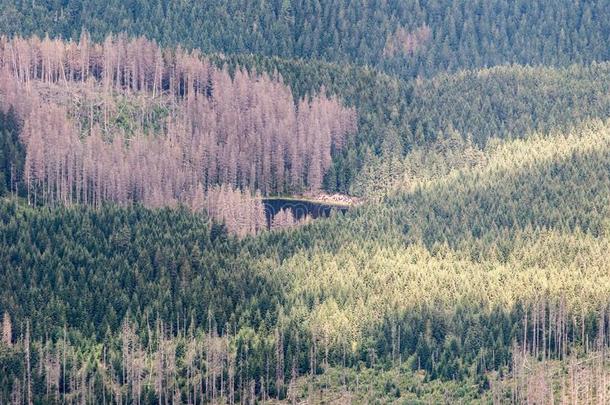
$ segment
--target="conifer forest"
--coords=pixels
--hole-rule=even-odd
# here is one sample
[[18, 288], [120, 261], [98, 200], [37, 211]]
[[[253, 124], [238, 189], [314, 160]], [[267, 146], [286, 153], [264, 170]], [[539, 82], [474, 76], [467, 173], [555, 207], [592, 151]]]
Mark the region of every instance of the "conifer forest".
[[0, 0], [0, 404], [159, 404], [610, 404], [610, 0]]

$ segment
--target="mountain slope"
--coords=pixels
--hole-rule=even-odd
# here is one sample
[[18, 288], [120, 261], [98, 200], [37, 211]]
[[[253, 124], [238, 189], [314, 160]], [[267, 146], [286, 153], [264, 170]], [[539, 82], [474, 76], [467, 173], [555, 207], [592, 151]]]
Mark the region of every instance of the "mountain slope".
[[[2, 204], [2, 262], [6, 264], [1, 303], [18, 326], [28, 318], [32, 350], [51, 362], [62, 346], [62, 324], [67, 326], [71, 364], [88, 371], [97, 396], [116, 385], [125, 391], [125, 398], [165, 396], [175, 380], [167, 374], [162, 387], [154, 390], [152, 383], [160, 371], [152, 367], [155, 356], [178, 355], [180, 374], [192, 367], [203, 378], [218, 378], [205, 373], [213, 352], [219, 356], [218, 370], [230, 377], [237, 366], [244, 381], [255, 381], [255, 395], [295, 395], [290, 380], [334, 366], [389, 370], [401, 363], [408, 369], [423, 370], [432, 379], [476, 382], [484, 395], [489, 373], [510, 366], [515, 344], [527, 352], [555, 359], [586, 348], [586, 342], [599, 342], [599, 322], [605, 322], [609, 270], [603, 253], [607, 250], [610, 144], [608, 123], [585, 124], [567, 135], [557, 134], [510, 142], [486, 151], [488, 158], [484, 166], [454, 171], [442, 178], [427, 180], [381, 202], [363, 206], [347, 214], [294, 229], [236, 240], [185, 211], [102, 208], [21, 208], [6, 200]], [[130, 373], [119, 377], [101, 373], [107, 365], [98, 345], [115, 364], [126, 358], [152, 366], [137, 379]], [[12, 356], [23, 356], [24, 344], [17, 341], [4, 355], [5, 398], [15, 386], [12, 377], [22, 378], [21, 369], [7, 368]], [[178, 384], [185, 396], [196, 382], [188, 378]], [[194, 358], [183, 357], [178, 347], [192, 348]], [[277, 374], [269, 384], [264, 370], [271, 366]], [[32, 377], [41, 384], [51, 378], [46, 372]], [[224, 393], [245, 387], [236, 381]]]
[[199, 48], [206, 52], [253, 53], [286, 57], [318, 59], [376, 65], [405, 77], [434, 74], [440, 71], [482, 67], [510, 63], [556, 65], [608, 60], [609, 56], [606, 44], [609, 26], [610, 6], [603, 0], [574, 2], [570, 0], [518, 1], [503, 0], [446, 2], [434, 0], [416, 1], [380, 0], [370, 1], [336, 0], [210, 1], [203, 3], [191, 0], [179, 2], [164, 0], [30, 2], [26, 0], [7, 0], [0, 5], [0, 26], [5, 33], [50, 35], [77, 39], [84, 27], [99, 41], [109, 33], [126, 32], [132, 36], [145, 35], [166, 45], [182, 45], [191, 48]]

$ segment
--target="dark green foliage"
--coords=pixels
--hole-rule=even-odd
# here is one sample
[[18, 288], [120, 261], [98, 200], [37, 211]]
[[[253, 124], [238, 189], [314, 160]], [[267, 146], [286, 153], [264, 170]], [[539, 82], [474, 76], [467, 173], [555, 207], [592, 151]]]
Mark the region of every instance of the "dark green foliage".
[[7, 193], [12, 192], [18, 193], [20, 191], [19, 187], [19, 183], [23, 177], [23, 170], [25, 158], [25, 150], [24, 146], [19, 139], [19, 123], [13, 108], [4, 113], [0, 108], [0, 196]]
[[594, 64], [587, 66], [572, 66], [568, 68], [556, 69], [539, 67], [535, 68], [515, 66], [464, 72], [452, 75], [442, 74], [430, 80], [412, 82], [409, 93], [411, 101], [407, 115], [414, 142], [427, 144], [443, 137], [448, 128], [456, 130], [465, 138], [470, 137], [477, 145], [485, 145], [490, 138], [525, 138], [534, 131], [544, 132], [567, 129], [589, 119], [610, 117], [610, 99], [607, 95], [610, 91], [610, 63]]
[[[440, 261], [448, 248], [476, 263], [501, 263], [516, 250], [542, 236], [538, 230], [549, 229], [568, 236], [582, 231], [597, 239], [603, 237], [608, 215], [610, 156], [602, 135], [531, 140], [520, 148], [541, 156], [537, 164], [512, 165], [510, 159], [501, 170], [467, 172], [394, 197], [288, 232], [274, 232], [238, 240], [227, 235], [221, 225], [208, 226], [206, 220], [183, 210], [105, 207], [99, 210], [88, 208], [30, 208], [5, 200], [0, 204], [0, 260], [2, 266], [0, 313], [8, 312], [15, 323], [16, 336], [23, 336], [23, 322], [30, 320], [33, 341], [53, 340], [60, 343], [66, 325], [70, 342], [83, 352], [100, 343], [108, 347], [120, 367], [120, 331], [127, 318], [144, 343], [154, 340], [149, 331], [162, 321], [169, 336], [178, 335], [177, 342], [188, 341], [187, 336], [211, 330], [230, 335], [238, 357], [236, 361], [244, 381], [260, 379], [283, 358], [281, 371], [288, 382], [293, 364], [300, 376], [310, 372], [314, 352], [315, 374], [323, 371], [326, 358], [323, 338], [315, 338], [301, 311], [314, 311], [330, 298], [340, 300], [346, 289], [336, 292], [310, 286], [300, 295], [294, 294], [306, 280], [291, 277], [329, 252], [340, 257], [349, 241], [360, 243], [364, 252], [390, 246], [427, 246], [432, 258]], [[465, 297], [450, 308], [441, 308], [433, 301], [422, 301], [410, 310], [387, 310], [368, 320], [355, 348], [330, 345], [327, 360], [332, 365], [388, 369], [402, 366], [426, 371], [426, 381], [441, 380], [465, 381], [475, 377], [479, 389], [487, 390], [487, 371], [510, 367], [513, 346], [533, 339], [539, 327], [526, 319], [534, 310], [549, 318], [563, 306], [563, 297], [550, 296], [538, 303], [523, 301], [509, 307], [489, 304], [474, 297]], [[573, 348], [596, 339], [599, 323], [593, 310], [578, 322], [567, 322], [561, 334], [548, 332], [549, 339], [542, 348], [539, 340], [530, 350], [561, 359], [563, 344]], [[21, 376], [22, 368], [13, 369], [23, 352], [3, 349], [1, 365], [12, 377]], [[389, 397], [403, 394], [391, 380], [378, 388]], [[568, 250], [565, 258], [555, 258], [554, 264], [572, 263]], [[286, 390], [273, 381], [269, 392]], [[177, 357], [184, 354], [178, 342]], [[587, 147], [588, 142], [599, 145], [596, 149]], [[309, 259], [291, 262], [295, 256]], [[278, 342], [283, 357], [278, 357]]]
[[[0, 343], [0, 403], [9, 399], [16, 380], [25, 381], [24, 325], [30, 323], [32, 342], [60, 347], [64, 335], [93, 375], [106, 349], [116, 370], [123, 368], [122, 327], [131, 323], [150, 361], [162, 335], [175, 340], [178, 365], [184, 367], [188, 343], [223, 336], [235, 357], [237, 399], [244, 402], [251, 385], [260, 399], [264, 377], [269, 394], [286, 399], [291, 377], [332, 372], [334, 365], [355, 374], [369, 369], [380, 375], [397, 370], [402, 377], [422, 372], [420, 381], [400, 381], [392, 375], [377, 378], [374, 389], [384, 398], [418, 398], [422, 388], [434, 381], [457, 381], [465, 397], [490, 389], [489, 371], [510, 371], [515, 351], [563, 361], [568, 354], [589, 351], [608, 325], [605, 254], [609, 245], [610, 153], [607, 124], [598, 123], [610, 117], [610, 67], [609, 60], [610, 1], [486, 0], [263, 1], [77, 0], [54, 1], [8, 0], [0, 3], [0, 32], [78, 38], [84, 27], [96, 41], [113, 32], [147, 36], [163, 44], [202, 49], [217, 66], [240, 67], [281, 76], [298, 100], [322, 89], [358, 110], [359, 131], [336, 156], [324, 182], [327, 190], [347, 192], [364, 165], [381, 168], [390, 158], [400, 162], [416, 152], [424, 166], [428, 157], [466, 159], [463, 153], [444, 154], [434, 150], [450, 144], [476, 146], [492, 162], [420, 183], [339, 215], [295, 229], [239, 239], [229, 236], [225, 227], [182, 209], [151, 210], [140, 207], [29, 207], [17, 198], [0, 201], [0, 310], [13, 319], [13, 347]], [[8, 195], [22, 174], [25, 155], [15, 114], [10, 110], [0, 114], [0, 195]], [[432, 37], [408, 54], [386, 54], [383, 49], [400, 28], [411, 34], [427, 25]], [[439, 278], [424, 298], [415, 302], [418, 290], [403, 291], [394, 285], [413, 262], [422, 281]], [[495, 296], [463, 284], [482, 276], [497, 290]], [[42, 403], [47, 399], [42, 375], [34, 373], [34, 398]], [[144, 389], [144, 403], [162, 400], [151, 386]], [[532, 297], [523, 292], [536, 281], [547, 285]], [[548, 135], [580, 125], [575, 136]], [[92, 389], [97, 400], [104, 390], [98, 377]], [[185, 396], [185, 367], [176, 379]], [[320, 320], [313, 317], [324, 304], [330, 308]], [[42, 360], [34, 354], [31, 369], [41, 369]], [[130, 128], [119, 116], [118, 128]], [[369, 272], [353, 275], [354, 266]], [[527, 140], [533, 132], [548, 134]], [[155, 110], [155, 121], [166, 114]], [[128, 378], [117, 370], [117, 381]], [[451, 301], [455, 289], [461, 298]]]
[[276, 306], [281, 300], [280, 288], [269, 279], [265, 265], [241, 253], [238, 242], [223, 231], [214, 230], [212, 236], [205, 220], [181, 210], [177, 211], [168, 209], [152, 211], [137, 207], [125, 209], [107, 207], [97, 211], [82, 208], [60, 209], [30, 209], [3, 202], [0, 226], [2, 238], [0, 253], [2, 267], [1, 290], [13, 292], [3, 296], [1, 307], [17, 319], [31, 318], [34, 336], [54, 335], [60, 325], [78, 329], [84, 336], [100, 339], [106, 331], [117, 332], [125, 316], [129, 316], [143, 328], [159, 319], [169, 325], [188, 322], [195, 327], [208, 324], [208, 316], [221, 329], [227, 323], [234, 325], [257, 325], [262, 322], [274, 323]]
[[[404, 76], [429, 75], [440, 71], [489, 66], [508, 63], [558, 65], [605, 60], [609, 57], [607, 43], [610, 26], [610, 5], [604, 0], [574, 2], [570, 0], [547, 0], [527, 1], [498, 0], [488, 1], [393, 0], [357, 1], [351, 0], [227, 1], [113, 0], [109, 1], [89, 0], [48, 1], [6, 0], [0, 6], [0, 25], [2, 32], [61, 36], [65, 38], [78, 38], [82, 28], [89, 30], [95, 39], [101, 40], [109, 32], [125, 32], [131, 35], [145, 35], [164, 44], [199, 48], [206, 52], [253, 53], [294, 58], [320, 59], [375, 65]], [[400, 29], [409, 34], [424, 26], [430, 27], [432, 37], [412, 51], [390, 57], [384, 50], [388, 41]]]

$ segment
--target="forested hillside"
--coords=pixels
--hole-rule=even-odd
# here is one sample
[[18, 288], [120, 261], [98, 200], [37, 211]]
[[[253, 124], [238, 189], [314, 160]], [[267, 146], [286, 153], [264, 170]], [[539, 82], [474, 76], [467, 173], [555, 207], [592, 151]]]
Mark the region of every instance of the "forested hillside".
[[[300, 0], [242, 1], [96, 0], [78, 1], [4, 0], [0, 6], [0, 404], [77, 403], [129, 404], [380, 403], [608, 403], [610, 396], [610, 122], [610, 2], [599, 0], [456, 0]], [[336, 201], [344, 205], [327, 218], [297, 217], [288, 209], [269, 217], [263, 201], [267, 197], [317, 204]]]
[[375, 65], [404, 76], [429, 75], [442, 71], [515, 63], [526, 64], [562, 65], [607, 60], [610, 56], [607, 45], [610, 16], [610, 6], [606, 0], [573, 1], [569, 0], [496, 0], [458, 1], [424, 0], [411, 1], [391, 0], [360, 1], [338, 0], [207, 1], [131, 0], [127, 1], [73, 0], [58, 2], [19, 0], [5, 0], [0, 6], [0, 26], [4, 33], [36, 34], [78, 38], [83, 28], [88, 29], [99, 42], [110, 32], [125, 32], [133, 36], [144, 35], [167, 45], [179, 44], [206, 52], [249, 53]]
[[[12, 189], [27, 195], [28, 202], [99, 205], [106, 202], [124, 204], [140, 202], [148, 206], [187, 204], [197, 211], [205, 210], [217, 219], [236, 224], [231, 228], [241, 234], [254, 233], [264, 227], [260, 193], [265, 195], [320, 190], [325, 173], [331, 168], [332, 156], [342, 149], [348, 136], [357, 131], [356, 111], [343, 106], [336, 97], [329, 98], [322, 87], [319, 94], [297, 100], [277, 73], [272, 77], [235, 67], [232, 77], [226, 69], [219, 69], [195, 52], [163, 50], [154, 43], [141, 38], [129, 41], [108, 37], [103, 45], [89, 43], [85, 35], [77, 45], [47, 38], [0, 40], [0, 92], [8, 120], [12, 111], [17, 112], [20, 127], [4, 135], [15, 149], [19, 143], [26, 155], [13, 155], [14, 165], [5, 164]], [[239, 218], [231, 218], [221, 206], [232, 200]], [[219, 198], [215, 186], [229, 187], [231, 192]], [[19, 129], [18, 143], [13, 138]], [[245, 210], [253, 213], [238, 214]]]
[[[106, 208], [32, 209], [5, 200], [2, 207], [3, 262], [5, 266], [2, 303], [14, 327], [4, 351], [5, 396], [26, 394], [28, 387], [50, 387], [40, 392], [41, 398], [53, 398], [68, 392], [80, 397], [121, 395], [122, 401], [180, 395], [184, 398], [226, 398], [313, 396], [311, 389], [297, 390], [301, 376], [357, 365], [374, 370], [424, 370], [428, 379], [472, 381], [482, 389], [494, 378], [516, 378], [511, 370], [513, 348], [539, 359], [566, 359], [576, 347], [586, 353], [606, 346], [607, 264], [603, 252], [607, 250], [610, 144], [608, 124], [593, 123], [565, 135], [559, 134], [510, 143], [490, 151], [485, 166], [452, 172], [443, 178], [426, 181], [404, 194], [304, 228], [237, 240], [186, 211]], [[345, 376], [341, 383], [345, 392], [366, 398], [367, 390]], [[31, 370], [20, 366], [20, 358], [29, 361]], [[477, 390], [460, 394], [480, 397]], [[498, 377], [488, 372], [503, 369]]]
[[[198, 56], [187, 52], [174, 55], [141, 38], [137, 40], [108, 37], [103, 44], [90, 43], [86, 35], [76, 45], [45, 39], [3, 41], [3, 52], [5, 109], [14, 104], [13, 110], [22, 112], [32, 108], [24, 105], [43, 101], [47, 108], [57, 103], [62, 110], [55, 113], [34, 109], [46, 131], [53, 130], [46, 122], [64, 115], [75, 122], [70, 131], [113, 139], [119, 136], [138, 139], [138, 134], [171, 132], [180, 144], [181, 130], [200, 130], [199, 113], [190, 101], [179, 107], [171, 103], [172, 97], [189, 98], [189, 90], [199, 104], [198, 92], [205, 91], [209, 109], [228, 112], [213, 125], [222, 129], [230, 122], [238, 124], [218, 134], [212, 130], [216, 139], [199, 144], [209, 157], [195, 164], [205, 167], [204, 177], [199, 179], [205, 190], [209, 185], [225, 183], [259, 189], [265, 194], [293, 192], [306, 188], [363, 193], [361, 186], [351, 187], [361, 172], [380, 172], [375, 158], [388, 152], [399, 157], [410, 151], [424, 148], [455, 135], [482, 148], [489, 138], [523, 137], [532, 132], [564, 129], [594, 117], [604, 118], [610, 115], [610, 100], [607, 96], [608, 63], [562, 69], [507, 67], [439, 76], [433, 79], [403, 83], [389, 76], [365, 69], [321, 63], [313, 63], [246, 56], [227, 57], [213, 56], [200, 62]], [[234, 88], [223, 96], [212, 92], [215, 81], [233, 82], [244, 91], [247, 81], [260, 75], [268, 81], [250, 94], [242, 93], [242, 106], [232, 111], [227, 110]], [[274, 127], [243, 127], [258, 110], [249, 110], [251, 104], [259, 108], [274, 108], [273, 114], [296, 114], [291, 118], [275, 119]], [[330, 106], [314, 98], [321, 91], [326, 92], [329, 103], [353, 107], [353, 111], [334, 113]], [[301, 140], [292, 144], [280, 133], [300, 124]], [[270, 144], [253, 143], [252, 137], [260, 132], [281, 131], [269, 139]], [[314, 102], [306, 106], [312, 110], [308, 117], [296, 115], [300, 103], [313, 96]], [[241, 158], [254, 154], [263, 157], [252, 167]], [[330, 112], [331, 121], [320, 121], [315, 108]], [[21, 96], [18, 82], [29, 88], [29, 103]], [[164, 70], [166, 64], [178, 66], [176, 79]], [[251, 145], [237, 148], [244, 129], [255, 133], [242, 135]], [[164, 195], [143, 197], [147, 200], [168, 201], [167, 189]], [[290, 103], [293, 97], [295, 112], [283, 111]], [[25, 183], [25, 176], [14, 175], [13, 181]], [[290, 88], [279, 88], [274, 78]], [[321, 149], [311, 148], [308, 143], [315, 142]], [[277, 104], [280, 93], [283, 98], [280, 109]], [[325, 146], [327, 136], [331, 137], [330, 147]], [[181, 71], [196, 66], [199, 71]], [[242, 121], [237, 121], [231, 114], [238, 114]], [[134, 173], [127, 163], [124, 170]], [[109, 196], [113, 201], [125, 197]], [[209, 150], [211, 143], [219, 150]], [[219, 82], [216, 87], [227, 87]]]

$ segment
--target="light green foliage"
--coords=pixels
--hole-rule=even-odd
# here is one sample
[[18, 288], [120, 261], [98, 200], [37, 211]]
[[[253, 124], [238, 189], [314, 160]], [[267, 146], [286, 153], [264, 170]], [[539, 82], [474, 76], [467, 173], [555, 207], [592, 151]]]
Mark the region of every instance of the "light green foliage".
[[[604, 0], [309, 1], [73, 0], [58, 2], [11, 0], [0, 2], [0, 31], [8, 35], [37, 33], [77, 40], [84, 28], [98, 41], [111, 32], [147, 36], [168, 47], [200, 48], [217, 67], [265, 72], [289, 85], [296, 100], [323, 89], [358, 111], [358, 131], [334, 157], [323, 187], [365, 197], [364, 203], [341, 214], [300, 227], [236, 239], [226, 232], [226, 227], [183, 209], [51, 207], [27, 206], [12, 189], [10, 168], [22, 169], [25, 154], [18, 141], [19, 123], [12, 112], [3, 110], [0, 120], [0, 310], [12, 320], [11, 343], [0, 343], [0, 402], [103, 401], [153, 403], [249, 402], [372, 403], [606, 403], [610, 333], [610, 60], [608, 42], [610, 3]], [[162, 96], [147, 100], [135, 95], [90, 93], [86, 83], [46, 95], [69, 104], [83, 130], [98, 125], [109, 138], [115, 133], [160, 132], [173, 108]]]
[[[604, 318], [610, 284], [606, 253], [610, 248], [607, 230], [610, 189], [610, 124], [593, 121], [566, 134], [539, 135], [486, 147], [484, 164], [457, 167], [441, 175], [422, 177], [410, 186], [341, 215], [293, 230], [234, 240], [216, 225], [211, 228], [183, 211], [131, 209], [21, 208], [4, 201], [2, 211], [2, 262], [8, 264], [3, 286], [2, 308], [16, 320], [31, 319], [34, 340], [49, 336], [59, 344], [62, 324], [69, 328], [71, 345], [101, 341], [116, 342], [123, 318], [128, 314], [144, 346], [148, 340], [147, 322], [181, 325], [175, 354], [181, 356], [179, 339], [189, 342], [187, 331], [209, 330], [209, 325], [239, 353], [237, 360], [250, 380], [263, 378], [267, 364], [280, 364], [285, 383], [270, 383], [269, 390], [287, 399], [294, 366], [298, 378], [313, 372], [315, 384], [326, 384], [323, 395], [343, 395], [327, 367], [345, 367], [351, 375], [361, 361], [368, 368], [380, 367], [370, 379], [373, 394], [390, 399], [397, 387], [405, 401], [431, 399], [453, 384], [460, 385], [464, 399], [476, 393], [467, 388], [470, 381], [484, 391], [488, 372], [510, 367], [513, 346], [529, 341], [527, 351], [558, 359], [565, 348], [574, 354], [597, 341], [598, 319]], [[426, 371], [423, 383], [407, 382], [418, 374], [400, 373], [394, 387], [385, 372], [399, 366]], [[37, 288], [17, 288], [23, 280], [36, 280]], [[366, 392], [352, 390], [359, 400], [366, 401]], [[39, 306], [40, 291], [49, 305]], [[367, 370], [356, 374], [366, 380]], [[556, 331], [561, 321], [567, 330]]]

